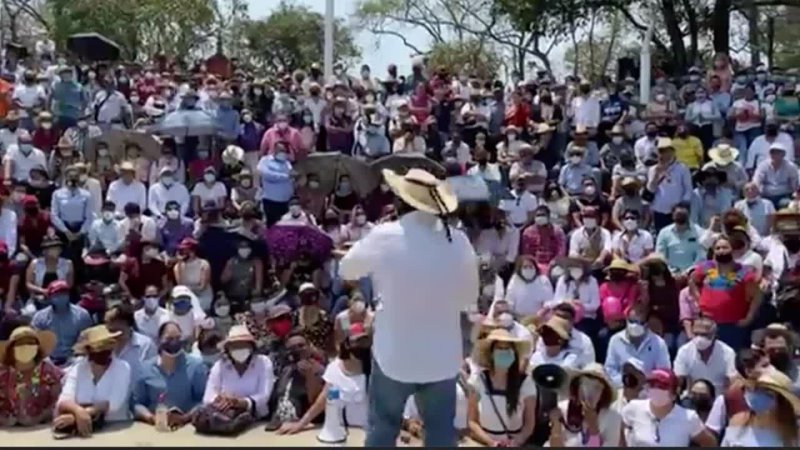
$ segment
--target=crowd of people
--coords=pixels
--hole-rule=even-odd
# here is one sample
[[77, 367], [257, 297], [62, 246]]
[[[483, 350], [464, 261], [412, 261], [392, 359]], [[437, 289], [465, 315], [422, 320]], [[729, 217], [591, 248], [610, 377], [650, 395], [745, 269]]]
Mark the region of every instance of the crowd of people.
[[[0, 340], [0, 425], [23, 427], [51, 423], [54, 437], [90, 436], [110, 422], [136, 420], [164, 430], [192, 425], [199, 433], [233, 436], [261, 422], [269, 433], [293, 434], [322, 423], [332, 391], [343, 402], [345, 426], [368, 429], [367, 443], [396, 442], [391, 412], [371, 400], [375, 392], [398, 397], [404, 405], [401, 439], [442, 437], [449, 426], [425, 413], [434, 403], [409, 386], [419, 372], [436, 379], [443, 370], [436, 351], [460, 345], [463, 358], [454, 391], [442, 397], [453, 404], [457, 435], [487, 446], [795, 446], [799, 441], [800, 379], [797, 330], [800, 320], [800, 179], [795, 161], [800, 120], [800, 72], [775, 68], [735, 68], [727, 55], [717, 55], [707, 71], [695, 66], [677, 80], [655, 69], [650, 99], [638, 99], [639, 82], [632, 77], [592, 82], [568, 75], [561, 83], [545, 71], [505, 83], [414, 60], [411, 74], [402, 77], [394, 65], [378, 77], [366, 65], [354, 76], [337, 64], [332, 79], [324, 79], [319, 64], [263, 79], [234, 62], [230, 76], [211, 73], [206, 65], [87, 63], [50, 51], [24, 57], [7, 49], [0, 82], [0, 152], [3, 161], [0, 220]], [[406, 312], [382, 301], [428, 266], [442, 287], [436, 292], [460, 304], [460, 342], [449, 342], [449, 324], [428, 324], [425, 311]], [[412, 210], [428, 213], [449, 238], [411, 253], [392, 239], [428, 226]], [[437, 246], [458, 242], [467, 238], [476, 279], [459, 277]], [[399, 341], [414, 354], [416, 363], [390, 365], [386, 356]], [[428, 184], [440, 186], [430, 206], [407, 192]], [[415, 334], [415, 327], [441, 327], [442, 341]], [[486, 195], [463, 192], [464, 179], [478, 184]], [[397, 264], [376, 262], [381, 254], [397, 255]], [[430, 304], [430, 317], [446, 310]], [[565, 377], [557, 387], [545, 381]]]

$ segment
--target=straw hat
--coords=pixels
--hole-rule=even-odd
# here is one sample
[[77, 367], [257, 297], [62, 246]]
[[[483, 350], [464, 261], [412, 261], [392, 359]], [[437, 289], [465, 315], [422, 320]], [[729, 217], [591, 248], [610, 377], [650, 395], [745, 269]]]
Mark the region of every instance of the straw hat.
[[569, 327], [567, 320], [561, 317], [556, 315], [552, 315], [545, 323], [540, 326], [540, 328], [548, 328], [555, 332], [563, 339], [568, 342], [570, 336]]
[[673, 143], [671, 139], [669, 138], [659, 138], [657, 142], [657, 148], [658, 150], [671, 149], [675, 150], [674, 149]]
[[222, 350], [229, 344], [239, 342], [243, 342], [250, 343], [256, 346], [256, 339], [245, 325], [235, 325], [230, 328], [228, 335], [225, 340], [219, 343], [218, 348]]
[[418, 210], [432, 214], [439, 215], [453, 213], [458, 208], [458, 200], [450, 185], [438, 179], [427, 171], [413, 167], [403, 177], [390, 169], [384, 169], [382, 173], [386, 182], [396, 195], [411, 206]]
[[230, 145], [226, 147], [221, 156], [223, 162], [229, 164], [243, 161], [244, 157], [244, 151], [241, 147], [234, 145]]
[[59, 140], [57, 144], [57, 148], [60, 149], [66, 149], [64, 148], [74, 149], [74, 144], [72, 140], [65, 133]]
[[732, 163], [738, 158], [739, 154], [739, 149], [734, 148], [727, 144], [720, 144], [715, 147], [709, 150], [709, 157], [712, 161], [721, 166], [726, 166]]
[[621, 187], [634, 186], [638, 187], [641, 185], [640, 181], [636, 177], [632, 177], [628, 176], [629, 177], [624, 177], [621, 181]]
[[121, 332], [110, 332], [105, 325], [97, 325], [86, 329], [80, 333], [77, 343], [73, 346], [74, 354], [81, 355], [87, 353], [88, 348], [93, 347], [107, 347], [114, 343], [117, 338], [121, 335]]
[[633, 273], [637, 273], [638, 272], [635, 266], [620, 258], [616, 258], [603, 270], [607, 271], [616, 270], [622, 270]]
[[8, 349], [12, 348], [15, 343], [26, 338], [32, 338], [37, 341], [42, 357], [48, 357], [56, 346], [57, 337], [53, 332], [45, 330], [39, 331], [27, 326], [22, 326], [15, 329], [11, 334], [8, 340], [0, 343], [0, 362], [4, 362], [6, 358], [6, 353]]
[[800, 414], [800, 398], [793, 392], [791, 379], [781, 372], [775, 369], [764, 371], [755, 382], [747, 382], [750, 387], [765, 389], [784, 398], [793, 408], [796, 416]]
[[122, 172], [126, 172], [124, 171], [131, 172], [135, 172], [135, 168], [132, 162], [128, 161], [123, 161], [119, 166], [119, 171]]
[[573, 375], [570, 381], [570, 385], [571, 389], [575, 387], [581, 377], [589, 377], [602, 382], [605, 386], [605, 390], [609, 392], [610, 396], [610, 402], [612, 403], [616, 400], [617, 394], [617, 390], [613, 385], [607, 375], [602, 365], [598, 363], [594, 362], [587, 365], [581, 370], [573, 373]]
[[490, 366], [491, 356], [491, 349], [494, 342], [505, 342], [513, 344], [519, 360], [527, 358], [531, 350], [531, 343], [527, 340], [518, 338], [512, 335], [506, 329], [495, 329], [491, 331], [487, 337], [478, 342], [477, 363], [484, 368]]
[[535, 134], [545, 134], [555, 130], [555, 128], [550, 125], [551, 124], [544, 122], [546, 123], [542, 123], [536, 124], [536, 127], [534, 131]]

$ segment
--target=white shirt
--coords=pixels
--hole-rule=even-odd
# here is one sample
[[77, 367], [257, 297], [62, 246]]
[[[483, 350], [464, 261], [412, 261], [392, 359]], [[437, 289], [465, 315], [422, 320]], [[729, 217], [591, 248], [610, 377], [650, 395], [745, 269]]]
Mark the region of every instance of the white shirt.
[[[582, 226], [573, 231], [574, 232], [570, 235], [569, 246], [569, 257], [580, 257], [583, 251], [588, 249], [591, 244], [589, 237], [589, 233], [585, 227]], [[601, 234], [600, 239], [600, 251], [611, 251], [611, 235], [610, 231], [604, 228], [598, 228]]]
[[736, 354], [732, 348], [720, 340], [714, 340], [713, 349], [707, 362], [702, 359], [693, 339], [679, 348], [673, 364], [675, 376], [688, 378], [688, 386], [699, 379], [705, 379], [711, 382], [715, 388], [715, 392], [722, 393], [728, 385], [729, 379], [737, 374], [735, 363]]
[[599, 286], [596, 280], [593, 276], [586, 276], [584, 281], [577, 283], [573, 279], [568, 279], [566, 274], [559, 277], [556, 283], [553, 299], [545, 303], [545, 307], [553, 307], [561, 303], [579, 300], [584, 310], [584, 317], [591, 318], [595, 318], [600, 304]]
[[126, 217], [120, 221], [120, 231], [123, 237], [123, 239], [127, 237], [132, 228], [137, 229], [141, 236], [142, 241], [151, 242], [157, 242], [157, 225], [154, 219], [148, 216], [140, 215], [139, 218], [139, 225], [133, 224], [130, 219]]
[[0, 211], [0, 238], [6, 243], [8, 250], [8, 257], [12, 258], [16, 253], [18, 241], [18, 221], [17, 214], [11, 208], [2, 208]]
[[[611, 407], [608, 407], [598, 412], [598, 430], [600, 435], [602, 447], [615, 447], [619, 445], [620, 432], [620, 428], [622, 421], [620, 413]], [[564, 426], [563, 431], [564, 447], [586, 447], [587, 445], [583, 442], [584, 436], [582, 432], [572, 432]], [[558, 407], [561, 411], [562, 417], [566, 418], [568, 413], [569, 400], [565, 399], [558, 402]], [[550, 446], [549, 441], [545, 446]]]
[[622, 410], [622, 416], [623, 430], [627, 447], [688, 447], [691, 440], [705, 430], [705, 426], [695, 411], [686, 409], [676, 404], [670, 412], [663, 418], [659, 420], [654, 416], [650, 408], [649, 400], [631, 400]]
[[180, 183], [174, 183], [168, 188], [158, 181], [150, 186], [148, 194], [148, 208], [153, 215], [157, 217], [162, 217], [165, 211], [167, 202], [176, 201], [180, 206], [181, 214], [186, 216], [190, 203], [190, 196], [187, 187]]
[[17, 145], [18, 141], [19, 132], [23, 130], [20, 128], [13, 132], [6, 128], [2, 128], [4, 129], [0, 129], [0, 151], [4, 152], [9, 149], [11, 145]]
[[637, 263], [654, 249], [654, 240], [652, 235], [649, 231], [643, 230], [636, 230], [636, 234], [631, 236], [620, 231], [615, 232], [611, 244], [612, 250], [624, 256], [632, 263]]
[[577, 97], [572, 100], [572, 105], [574, 113], [574, 125], [577, 127], [582, 125], [588, 128], [597, 128], [600, 122], [600, 118], [601, 114], [600, 109], [600, 104], [597, 98], [591, 96], [587, 98]]
[[124, 95], [118, 91], [114, 91], [109, 95], [108, 91], [103, 90], [96, 93], [93, 103], [94, 108], [102, 104], [99, 108], [97, 115], [97, 123], [110, 123], [114, 121], [121, 120], [123, 114], [129, 106], [128, 102]]
[[452, 141], [447, 142], [441, 153], [446, 154], [452, 152], [460, 165], [464, 165], [472, 161], [472, 157], [471, 153], [470, 148], [465, 142], [460, 142], [457, 147]]
[[12, 99], [20, 104], [23, 109], [19, 111], [19, 117], [28, 117], [28, 113], [24, 109], [30, 109], [38, 105], [42, 105], [46, 102], [47, 95], [42, 86], [37, 83], [30, 86], [20, 84], [15, 87], [12, 95]]
[[28, 180], [31, 169], [35, 167], [42, 167], [47, 168], [47, 157], [43, 151], [34, 147], [28, 155], [26, 156], [20, 151], [18, 145], [14, 144], [9, 147], [4, 157], [4, 161], [11, 161], [11, 178], [18, 181]]
[[646, 160], [654, 158], [657, 154], [657, 146], [658, 138], [651, 139], [646, 136], [643, 136], [636, 141], [634, 145], [634, 152], [639, 164], [643, 164]]
[[78, 359], [74, 365], [67, 370], [58, 402], [72, 401], [80, 405], [95, 404], [102, 402], [108, 402], [109, 406], [105, 418], [107, 422], [130, 420], [129, 405], [128, 401], [131, 383], [131, 369], [126, 361], [113, 357], [111, 363], [97, 383], [94, 382], [89, 361], [84, 357]]
[[[447, 239], [441, 220], [434, 215], [417, 211], [405, 215], [397, 221], [379, 225], [352, 247], [340, 262], [339, 273], [344, 280], [357, 280], [367, 275], [371, 276], [374, 291], [380, 302], [376, 312], [373, 354], [382, 371], [391, 378], [403, 383], [424, 383], [440, 381], [454, 377], [459, 371], [462, 360], [462, 341], [459, 312], [466, 306], [475, 302], [479, 290], [478, 261], [471, 244], [463, 231], [450, 227], [452, 242]], [[409, 327], [413, 327], [414, 333], [409, 333]]]
[[117, 179], [110, 183], [106, 196], [106, 200], [114, 203], [116, 212], [123, 215], [125, 206], [129, 203], [137, 204], [140, 208], [141, 213], [145, 211], [147, 207], [147, 193], [144, 184], [139, 181], [134, 179], [130, 184], [125, 184], [122, 179]]
[[366, 378], [364, 374], [351, 375], [344, 372], [341, 359], [337, 358], [328, 364], [323, 374], [322, 378], [328, 385], [336, 387], [339, 391], [341, 400], [344, 405], [344, 414], [347, 420], [348, 426], [365, 427], [367, 423], [368, 397]]
[[544, 303], [553, 298], [554, 291], [553, 286], [548, 277], [544, 276], [538, 276], [529, 282], [515, 273], [511, 278], [507, 287], [505, 296], [505, 300], [509, 302], [512, 309], [518, 317], [526, 317], [539, 313], [544, 307]]
[[96, 178], [88, 177], [82, 187], [89, 192], [90, 196], [91, 211], [95, 214], [100, 214], [102, 209], [103, 200], [103, 196], [102, 187], [98, 179], [94, 179]]
[[794, 162], [794, 142], [790, 135], [784, 132], [779, 131], [777, 136], [772, 143], [768, 142], [765, 135], [758, 136], [751, 144], [746, 153], [746, 162], [743, 168], [754, 170], [759, 162], [769, 158], [769, 150], [773, 143], [780, 143], [787, 151], [785, 156], [785, 160]]
[[227, 189], [223, 183], [217, 181], [210, 188], [203, 182], [197, 183], [194, 187], [191, 194], [194, 197], [200, 197], [201, 208], [206, 202], [211, 201], [217, 202], [219, 207], [224, 207], [224, 204], [220, 203], [227, 197]]
[[139, 332], [155, 341], [158, 339], [158, 329], [163, 322], [168, 320], [169, 313], [165, 308], [159, 307], [151, 315], [147, 314], [144, 308], [134, 311], [134, 318]]
[[525, 400], [536, 396], [536, 387], [531, 377], [525, 377], [520, 387], [518, 403], [513, 415], [509, 416], [505, 395], [490, 395], [482, 371], [471, 374], [468, 384], [478, 396], [478, 409], [480, 425], [485, 432], [498, 438], [507, 438], [506, 429], [513, 436], [523, 428], [524, 405]]
[[537, 348], [531, 357], [529, 363], [529, 372], [540, 365], [547, 364], [555, 364], [561, 366], [562, 368], [576, 370], [580, 369], [581, 365], [577, 354], [572, 351], [569, 347], [562, 349], [559, 353], [554, 356], [547, 355], [545, 348], [542, 343], [542, 346]]
[[509, 223], [516, 226], [524, 224], [528, 222], [528, 214], [534, 212], [538, 206], [538, 201], [535, 195], [526, 190], [520, 195], [515, 190], [511, 190], [512, 199], [505, 199], [500, 201], [499, 209], [505, 212]]
[[[456, 383], [456, 413], [454, 419], [454, 428], [457, 430], [463, 430], [467, 428], [467, 412], [468, 406], [467, 397], [463, 389], [459, 383]], [[420, 420], [421, 418], [415, 399], [415, 395], [411, 395], [407, 400], [403, 414], [403, 418], [407, 420], [412, 419]]]
[[101, 218], [94, 220], [89, 230], [88, 237], [90, 247], [99, 243], [109, 253], [114, 253], [122, 248], [125, 235], [121, 233], [121, 229], [120, 222], [116, 220], [111, 220], [110, 222], [106, 222]]

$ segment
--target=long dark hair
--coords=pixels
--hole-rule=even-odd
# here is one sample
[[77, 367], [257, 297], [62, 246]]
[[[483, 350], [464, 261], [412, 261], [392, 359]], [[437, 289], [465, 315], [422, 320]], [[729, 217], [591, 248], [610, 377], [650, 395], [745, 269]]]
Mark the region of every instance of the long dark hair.
[[352, 356], [359, 360], [362, 366], [362, 371], [366, 378], [367, 387], [368, 386], [371, 373], [371, 364], [372, 358], [371, 351], [371, 347], [366, 347], [364, 352], [355, 352], [352, 344], [349, 338], [348, 338], [339, 346], [338, 357], [343, 360], [350, 359]]
[[[516, 412], [519, 401], [521, 385], [524, 380], [526, 375], [522, 373], [519, 367], [519, 355], [516, 349], [513, 349], [515, 357], [514, 361], [508, 369], [507, 379], [505, 393], [507, 413], [510, 417]], [[494, 351], [495, 343], [492, 343], [489, 350], [489, 370], [494, 370], [494, 365], [493, 359], [491, 356]]]

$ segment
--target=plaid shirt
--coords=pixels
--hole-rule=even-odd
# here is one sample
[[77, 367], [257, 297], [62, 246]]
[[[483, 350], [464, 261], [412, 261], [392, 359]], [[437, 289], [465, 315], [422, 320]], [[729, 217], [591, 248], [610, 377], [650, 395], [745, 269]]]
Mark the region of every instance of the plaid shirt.
[[556, 258], [566, 254], [566, 236], [561, 228], [550, 225], [542, 226], [532, 225], [525, 228], [521, 233], [519, 256], [525, 255], [532, 256], [538, 265], [548, 265]]

